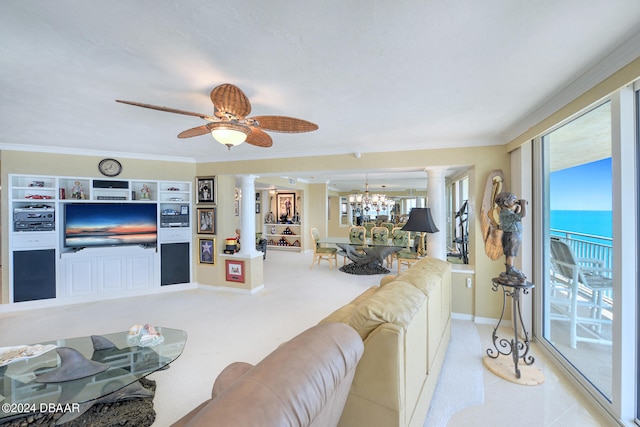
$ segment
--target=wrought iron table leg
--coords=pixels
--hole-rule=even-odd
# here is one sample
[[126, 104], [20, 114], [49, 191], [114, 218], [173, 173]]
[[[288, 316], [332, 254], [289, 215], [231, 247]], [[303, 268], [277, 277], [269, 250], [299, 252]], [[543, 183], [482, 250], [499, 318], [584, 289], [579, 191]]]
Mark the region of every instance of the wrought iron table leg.
[[[521, 293], [527, 294], [529, 289], [534, 287], [533, 283], [527, 282], [520, 284], [508, 283], [504, 283], [498, 278], [493, 278], [493, 290], [497, 291], [500, 286], [503, 292], [503, 305], [501, 314], [497, 324], [493, 330], [492, 337], [493, 345], [495, 349], [489, 348], [486, 352], [488, 356], [495, 359], [502, 355], [506, 356], [511, 355], [514, 365], [516, 378], [521, 378], [521, 372], [518, 365], [520, 360], [527, 365], [533, 364], [535, 360], [529, 353], [530, 347], [529, 335], [523, 322], [521, 310]], [[507, 297], [511, 297], [512, 301], [512, 320], [514, 336], [510, 341], [508, 339], [499, 337], [497, 331], [503, 319], [506, 306]], [[519, 341], [519, 325], [522, 327], [524, 341]]]

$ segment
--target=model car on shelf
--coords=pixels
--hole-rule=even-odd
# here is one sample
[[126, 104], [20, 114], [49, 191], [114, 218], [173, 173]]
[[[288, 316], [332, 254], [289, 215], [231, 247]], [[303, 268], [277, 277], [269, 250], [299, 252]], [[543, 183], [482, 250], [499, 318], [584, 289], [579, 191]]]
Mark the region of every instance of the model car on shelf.
[[48, 195], [41, 195], [35, 194], [37, 195], [27, 195], [26, 194], [25, 199], [51, 199], [52, 197]]

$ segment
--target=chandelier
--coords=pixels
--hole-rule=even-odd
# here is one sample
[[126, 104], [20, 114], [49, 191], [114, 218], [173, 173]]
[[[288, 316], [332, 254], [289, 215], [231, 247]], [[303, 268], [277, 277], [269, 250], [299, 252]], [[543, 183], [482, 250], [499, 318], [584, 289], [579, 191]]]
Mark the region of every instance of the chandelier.
[[393, 199], [388, 199], [384, 193], [385, 185], [382, 185], [382, 193], [378, 194], [377, 193], [371, 194], [368, 187], [368, 177], [365, 184], [365, 192], [354, 191], [354, 193], [350, 194], [348, 198], [349, 202], [354, 210], [359, 208], [366, 213], [370, 212], [372, 209], [378, 213], [381, 211], [391, 210], [395, 203]]

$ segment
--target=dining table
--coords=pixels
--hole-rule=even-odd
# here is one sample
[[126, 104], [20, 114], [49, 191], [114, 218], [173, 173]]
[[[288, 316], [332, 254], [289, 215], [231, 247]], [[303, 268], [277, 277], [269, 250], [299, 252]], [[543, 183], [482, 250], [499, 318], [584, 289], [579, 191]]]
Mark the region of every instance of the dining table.
[[388, 274], [390, 271], [382, 265], [389, 255], [401, 251], [403, 247], [394, 245], [390, 238], [386, 244], [379, 244], [373, 245], [371, 238], [367, 238], [363, 244], [351, 242], [350, 237], [326, 237], [319, 239], [318, 243], [334, 245], [341, 249], [341, 254], [348, 258], [353, 262], [339, 268], [339, 270], [350, 274], [365, 275]]

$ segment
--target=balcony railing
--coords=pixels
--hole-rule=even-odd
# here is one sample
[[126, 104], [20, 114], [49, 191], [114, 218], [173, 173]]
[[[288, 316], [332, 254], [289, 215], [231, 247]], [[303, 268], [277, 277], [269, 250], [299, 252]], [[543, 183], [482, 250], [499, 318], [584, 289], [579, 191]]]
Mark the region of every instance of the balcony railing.
[[[599, 261], [604, 268], [611, 269], [613, 265], [612, 239], [607, 237], [556, 229], [551, 229], [551, 235], [559, 238], [567, 242], [572, 249], [577, 259], [589, 259]], [[605, 298], [611, 298], [611, 291], [607, 291], [603, 293]], [[605, 272], [603, 275], [611, 278], [611, 273]]]

